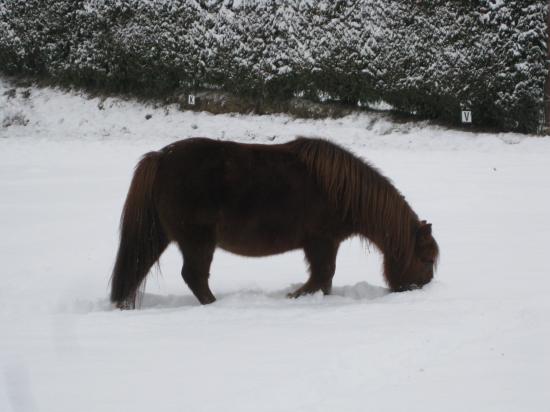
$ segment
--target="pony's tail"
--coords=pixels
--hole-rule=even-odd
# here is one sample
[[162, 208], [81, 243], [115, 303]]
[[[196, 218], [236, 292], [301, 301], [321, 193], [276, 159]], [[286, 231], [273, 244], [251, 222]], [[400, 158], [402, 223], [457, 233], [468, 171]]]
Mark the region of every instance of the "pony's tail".
[[111, 301], [121, 308], [134, 308], [137, 291], [145, 278], [151, 267], [157, 261], [167, 245], [167, 238], [161, 226], [153, 198], [153, 188], [161, 154], [160, 152], [150, 152], [145, 155], [137, 165], [122, 212], [120, 224], [120, 242], [111, 280]]

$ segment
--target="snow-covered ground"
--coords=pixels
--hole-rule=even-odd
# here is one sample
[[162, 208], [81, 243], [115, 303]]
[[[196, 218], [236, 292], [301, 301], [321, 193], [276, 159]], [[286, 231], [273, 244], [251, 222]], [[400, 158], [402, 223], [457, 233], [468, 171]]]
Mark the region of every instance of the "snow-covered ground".
[[[5, 80], [0, 85], [0, 411], [366, 411], [548, 411], [550, 400], [550, 139], [510, 134], [470, 134], [421, 124], [396, 124], [379, 114], [353, 116], [334, 120], [294, 120], [284, 116], [217, 116], [152, 107], [114, 99], [102, 101], [49, 89], [18, 89], [14, 94]], [[323, 136], [337, 141], [373, 163], [392, 179], [421, 217], [432, 222], [442, 257], [435, 281], [422, 290], [389, 295], [380, 274], [380, 255], [355, 239], [344, 243], [339, 255], [333, 296], [316, 295], [295, 300], [285, 299], [285, 293], [307, 278], [301, 252], [260, 259], [243, 258], [218, 251], [213, 262], [211, 286], [219, 301], [207, 307], [199, 306], [179, 276], [181, 257], [173, 247], [161, 259], [162, 274], [150, 275], [141, 311], [113, 311], [107, 300], [109, 276], [116, 250], [118, 219], [134, 165], [141, 154], [183, 137], [199, 136], [255, 142], [283, 142], [298, 134]]]

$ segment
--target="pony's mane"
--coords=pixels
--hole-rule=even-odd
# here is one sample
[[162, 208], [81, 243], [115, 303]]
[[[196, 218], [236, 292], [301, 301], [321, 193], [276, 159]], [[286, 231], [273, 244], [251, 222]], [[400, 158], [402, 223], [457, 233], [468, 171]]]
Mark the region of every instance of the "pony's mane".
[[394, 257], [409, 261], [414, 251], [416, 230], [419, 223], [418, 217], [401, 194], [388, 179], [375, 168], [346, 150], [327, 140], [299, 137], [289, 145], [314, 177], [333, 207], [341, 211], [341, 217], [346, 221], [351, 221], [361, 234], [366, 237], [386, 253], [394, 254]]

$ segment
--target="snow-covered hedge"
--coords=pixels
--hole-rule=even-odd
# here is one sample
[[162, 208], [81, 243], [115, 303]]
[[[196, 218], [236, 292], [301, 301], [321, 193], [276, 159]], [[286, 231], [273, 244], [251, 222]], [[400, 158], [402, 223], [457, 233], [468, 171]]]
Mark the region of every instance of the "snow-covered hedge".
[[287, 99], [296, 95], [316, 100], [330, 99], [354, 104], [385, 100], [400, 110], [459, 122], [461, 104], [472, 108], [474, 123], [512, 130], [536, 132], [541, 120], [544, 83], [547, 75], [546, 54], [546, 0], [308, 0], [0, 0], [0, 70], [9, 74], [36, 74], [83, 86], [97, 86], [111, 90], [158, 94], [216, 88], [261, 99]]

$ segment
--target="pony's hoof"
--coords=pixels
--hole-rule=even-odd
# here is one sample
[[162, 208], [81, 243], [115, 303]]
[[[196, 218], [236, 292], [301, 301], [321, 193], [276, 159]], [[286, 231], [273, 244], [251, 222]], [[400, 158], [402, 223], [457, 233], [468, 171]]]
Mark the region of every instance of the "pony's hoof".
[[331, 284], [324, 284], [324, 285], [316, 283], [309, 283], [309, 282], [300, 287], [296, 291], [286, 294], [287, 298], [295, 299], [305, 295], [309, 295], [314, 294], [320, 291], [322, 291], [324, 295], [329, 295], [331, 290]]
[[321, 289], [313, 290], [312, 290], [301, 288], [293, 292], [288, 293], [286, 296], [288, 298], [292, 299], [296, 299], [302, 296], [313, 294], [320, 290]]
[[199, 298], [199, 302], [202, 304], [200, 305], [208, 305], [214, 303], [216, 300], [217, 299], [213, 296], [206, 296], [208, 297], [204, 297], [200, 299]]
[[400, 293], [401, 292], [413, 291], [414, 290], [420, 289], [423, 287], [418, 285], [413, 283], [413, 284], [406, 285], [402, 285], [398, 287], [393, 288], [392, 291]]
[[121, 310], [134, 310], [135, 308], [135, 303], [136, 302], [127, 300], [125, 301], [116, 303], [116, 308], [120, 309]]

